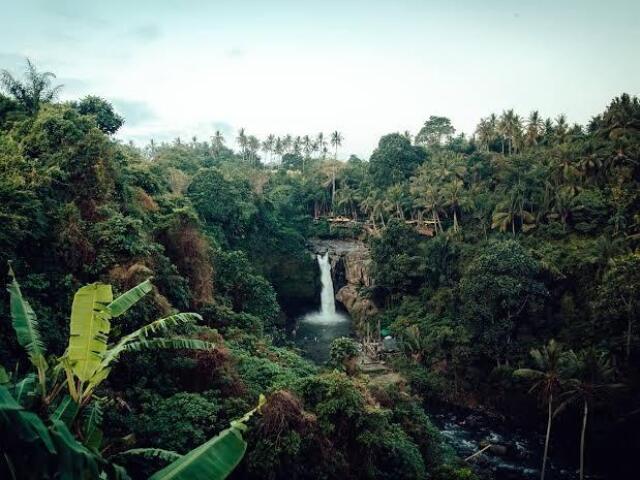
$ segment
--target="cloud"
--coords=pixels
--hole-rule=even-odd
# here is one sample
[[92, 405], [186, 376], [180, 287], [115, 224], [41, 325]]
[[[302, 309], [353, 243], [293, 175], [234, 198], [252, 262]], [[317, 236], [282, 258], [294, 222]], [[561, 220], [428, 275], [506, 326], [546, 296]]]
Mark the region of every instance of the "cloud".
[[129, 31], [129, 35], [138, 41], [146, 43], [152, 42], [158, 39], [162, 36], [162, 32], [160, 28], [156, 25], [152, 24], [146, 24], [137, 27]]
[[83, 79], [70, 77], [57, 77], [54, 82], [54, 84], [63, 86], [62, 95], [65, 97], [74, 98], [85, 95], [90, 93], [91, 89], [91, 83]]
[[0, 52], [0, 69], [5, 69], [15, 74], [21, 74], [25, 71], [26, 67], [26, 56], [20, 54], [14, 53], [4, 53]]
[[237, 47], [233, 47], [226, 52], [226, 56], [230, 58], [239, 58], [244, 57], [246, 52], [241, 48]]
[[225, 137], [232, 138], [235, 132], [235, 128], [230, 124], [226, 122], [222, 121], [214, 121], [211, 125], [213, 131], [219, 130]]
[[117, 112], [121, 114], [125, 119], [125, 124], [130, 127], [143, 124], [148, 123], [156, 119], [156, 115], [152, 108], [145, 102], [125, 99], [112, 99], [111, 102], [114, 106]]

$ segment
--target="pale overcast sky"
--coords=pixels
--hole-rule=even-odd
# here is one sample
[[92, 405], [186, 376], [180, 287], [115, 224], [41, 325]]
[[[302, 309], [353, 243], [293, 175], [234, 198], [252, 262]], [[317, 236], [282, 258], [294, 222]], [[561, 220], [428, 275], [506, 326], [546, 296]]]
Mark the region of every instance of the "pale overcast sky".
[[425, 0], [302, 1], [108, 0], [0, 0], [0, 67], [20, 72], [26, 55], [35, 61], [39, 68], [54, 71], [65, 86], [63, 100], [94, 94], [110, 99], [128, 121], [118, 136], [126, 140], [171, 139], [177, 136], [206, 138], [219, 128], [232, 140], [240, 127], [262, 138], [270, 133], [300, 135], [340, 130], [345, 137], [343, 157], [352, 152], [367, 158], [382, 134], [407, 130], [415, 133], [429, 115], [447, 115], [459, 131], [472, 132], [480, 117], [512, 107], [524, 115], [537, 108], [546, 117], [566, 113], [570, 121], [585, 122], [622, 91], [640, 95], [640, 0], [435, 1]]

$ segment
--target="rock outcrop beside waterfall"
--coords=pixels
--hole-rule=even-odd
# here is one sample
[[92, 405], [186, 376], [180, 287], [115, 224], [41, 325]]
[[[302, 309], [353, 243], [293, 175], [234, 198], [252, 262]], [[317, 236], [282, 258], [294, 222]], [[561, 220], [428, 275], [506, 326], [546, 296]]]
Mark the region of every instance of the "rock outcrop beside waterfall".
[[356, 240], [315, 240], [311, 242], [313, 250], [317, 253], [329, 252], [333, 280], [336, 293], [335, 297], [345, 308], [352, 318], [354, 327], [357, 332], [363, 334], [365, 321], [377, 313], [378, 309], [372, 300], [364, 296], [364, 290], [373, 285], [371, 274], [371, 263], [370, 252], [365, 244]]

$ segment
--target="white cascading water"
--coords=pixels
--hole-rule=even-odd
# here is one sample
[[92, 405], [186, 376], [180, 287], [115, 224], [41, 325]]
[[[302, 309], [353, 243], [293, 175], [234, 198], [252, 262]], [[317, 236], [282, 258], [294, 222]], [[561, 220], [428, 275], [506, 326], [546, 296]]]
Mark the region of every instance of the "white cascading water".
[[333, 282], [331, 272], [331, 267], [329, 259], [329, 253], [327, 252], [323, 255], [318, 254], [317, 258], [321, 274], [321, 308], [320, 315], [326, 317], [335, 317], [336, 313]]
[[301, 318], [293, 333], [296, 338], [296, 343], [303, 348], [307, 356], [320, 363], [326, 362], [329, 358], [329, 350], [331, 342], [336, 338], [350, 335], [350, 320], [348, 316], [336, 309], [335, 296], [330, 263], [329, 252], [316, 255], [320, 271], [321, 289], [320, 295], [321, 299], [320, 309], [305, 315]]
[[349, 318], [344, 314], [336, 311], [335, 296], [333, 282], [331, 272], [331, 266], [328, 252], [321, 254], [317, 254], [316, 256], [320, 270], [321, 288], [321, 303], [320, 310], [306, 315], [301, 321], [305, 323], [320, 324], [325, 325], [338, 324], [348, 322]]

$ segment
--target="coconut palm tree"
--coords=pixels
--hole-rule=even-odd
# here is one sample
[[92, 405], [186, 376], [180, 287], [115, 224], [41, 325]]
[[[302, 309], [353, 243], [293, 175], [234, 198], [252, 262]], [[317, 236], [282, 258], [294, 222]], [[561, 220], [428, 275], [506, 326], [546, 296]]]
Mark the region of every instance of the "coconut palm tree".
[[532, 111], [528, 118], [527, 123], [527, 127], [525, 135], [525, 144], [528, 146], [533, 146], [538, 144], [540, 137], [544, 127], [544, 123], [538, 111]]
[[285, 148], [283, 140], [279, 137], [276, 137], [274, 147], [274, 152], [277, 157], [279, 157], [279, 163], [281, 164], [282, 160], [282, 156], [285, 151]]
[[241, 150], [241, 154], [243, 161], [246, 160], [246, 154], [248, 143], [248, 139], [244, 128], [241, 128], [238, 133], [236, 140]]
[[405, 188], [400, 184], [395, 184], [388, 188], [385, 193], [384, 200], [385, 209], [389, 214], [390, 217], [397, 216], [398, 219], [403, 220], [405, 219], [404, 210], [404, 206], [406, 202]]
[[438, 181], [434, 176], [429, 166], [425, 163], [418, 170], [418, 174], [411, 179], [410, 191], [417, 205], [430, 214], [432, 219], [432, 223], [436, 232], [439, 230], [442, 231], [442, 227], [439, 213], [442, 209], [443, 202], [442, 193]]
[[272, 159], [273, 150], [274, 150], [275, 139], [275, 135], [271, 134], [267, 136], [267, 137], [262, 143], [262, 149], [265, 153], [265, 155], [268, 154], [269, 158], [268, 162], [270, 163]]
[[554, 129], [554, 133], [555, 139], [557, 143], [562, 143], [566, 141], [568, 134], [569, 127], [566, 119], [566, 115], [562, 114], [556, 118], [556, 123]]
[[290, 134], [286, 134], [282, 139], [283, 154], [284, 153], [289, 153], [293, 143], [293, 139], [291, 135]]
[[292, 153], [299, 155], [301, 151], [302, 147], [302, 139], [300, 136], [296, 136], [293, 140], [292, 147]]
[[306, 161], [310, 158], [310, 156], [314, 149], [313, 142], [309, 135], [305, 135], [302, 139], [302, 147], [304, 155], [303, 158], [302, 171], [303, 175], [305, 171], [305, 165]]
[[338, 147], [342, 145], [343, 137], [340, 132], [336, 131], [332, 132], [331, 137], [331, 144], [334, 148], [334, 155], [332, 173], [332, 207], [335, 200], [336, 188], [336, 168]]
[[495, 137], [495, 130], [488, 119], [482, 118], [476, 128], [476, 134], [479, 142], [481, 146], [485, 151], [489, 151], [491, 143]]
[[258, 156], [258, 152], [261, 144], [258, 138], [253, 135], [249, 135], [247, 138], [247, 147], [248, 159], [250, 159], [252, 164], [259, 162]]
[[211, 143], [214, 153], [219, 153], [224, 146], [225, 140], [224, 136], [220, 130], [216, 130], [211, 138]]
[[442, 193], [445, 203], [445, 207], [447, 207], [451, 210], [453, 217], [453, 229], [456, 234], [459, 230], [459, 225], [458, 214], [460, 211], [462, 204], [465, 203], [464, 193], [464, 182], [460, 179], [456, 177], [444, 185], [442, 189]]
[[541, 480], [545, 478], [546, 469], [552, 424], [554, 400], [556, 395], [558, 395], [568, 372], [568, 355], [556, 341], [552, 339], [541, 349], [534, 349], [530, 352], [536, 368], [534, 369], [522, 368], [515, 371], [514, 375], [525, 378], [534, 382], [529, 392], [538, 391], [547, 404], [548, 414], [542, 467], [541, 472]]
[[318, 151], [322, 156], [322, 158], [324, 161], [327, 149], [326, 148], [327, 145], [323, 132], [321, 132], [317, 134], [316, 139], [316, 151]]
[[556, 410], [555, 414], [559, 413], [568, 405], [572, 403], [581, 403], [583, 412], [580, 441], [580, 480], [584, 480], [584, 457], [586, 433], [589, 413], [592, 409], [593, 404], [614, 390], [624, 387], [618, 383], [612, 383], [615, 371], [607, 354], [603, 352], [599, 352], [592, 347], [576, 355], [570, 351], [570, 360], [575, 370], [573, 377], [567, 381], [566, 390], [563, 395], [564, 400]]
[[39, 110], [42, 104], [53, 101], [58, 95], [63, 85], [52, 86], [52, 80], [56, 78], [55, 74], [48, 72], [38, 72], [34, 64], [28, 59], [26, 59], [26, 68], [24, 80], [17, 79], [7, 70], [0, 71], [0, 86], [23, 107], [29, 115], [35, 115]]
[[352, 188], [348, 185], [344, 185], [337, 191], [336, 196], [336, 204], [338, 208], [342, 208], [346, 207], [345, 209], [354, 220], [358, 219], [356, 204], [357, 206], [357, 197], [358, 193], [357, 190]]

